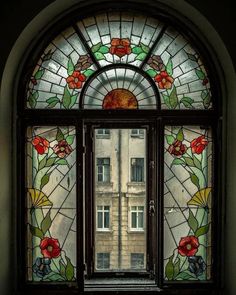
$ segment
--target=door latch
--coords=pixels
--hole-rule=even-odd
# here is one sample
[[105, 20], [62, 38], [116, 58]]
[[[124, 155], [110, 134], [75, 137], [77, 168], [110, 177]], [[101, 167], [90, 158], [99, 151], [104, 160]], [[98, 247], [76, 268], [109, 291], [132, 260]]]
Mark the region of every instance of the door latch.
[[150, 200], [149, 203], [149, 214], [150, 216], [154, 216], [155, 214], [155, 201], [154, 200]]

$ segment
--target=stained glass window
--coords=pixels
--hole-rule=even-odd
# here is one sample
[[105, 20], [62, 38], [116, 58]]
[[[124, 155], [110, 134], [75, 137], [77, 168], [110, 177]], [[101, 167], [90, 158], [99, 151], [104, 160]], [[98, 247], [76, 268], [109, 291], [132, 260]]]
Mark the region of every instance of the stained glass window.
[[[26, 253], [22, 263], [24, 278], [30, 286], [43, 283], [53, 289], [60, 281], [70, 292], [72, 285], [82, 292], [90, 288], [99, 289], [104, 284], [121, 288], [142, 287], [145, 293], [150, 286], [154, 290], [178, 284], [181, 292], [183, 286], [208, 286], [216, 281], [217, 242], [220, 238], [216, 232], [218, 187], [215, 163], [218, 158], [216, 141], [220, 141], [218, 103], [212, 88], [212, 79], [217, 80], [196, 38], [161, 14], [116, 9], [86, 14], [81, 13], [69, 20], [60, 34], [49, 34], [47, 45], [32, 54], [34, 65], [24, 77], [25, 96], [24, 107], [18, 111], [19, 128], [25, 137], [25, 144], [20, 166], [21, 176], [19, 182], [23, 182], [22, 197], [25, 201], [23, 211], [25, 225], [22, 245]], [[20, 147], [23, 141], [18, 138]]]
[[161, 109], [212, 109], [211, 99], [210, 80], [206, 69], [199, 54], [192, 45], [190, 40], [177, 30], [157, 19], [143, 14], [116, 11], [98, 14], [94, 16], [85, 18], [65, 30], [61, 34], [54, 38], [44, 50], [30, 78], [27, 89], [27, 108], [48, 109], [62, 109], [95, 108], [114, 109], [118, 108], [133, 109], [142, 108], [149, 109], [158, 108], [159, 95], [161, 99]]
[[74, 127], [39, 127], [34, 126], [27, 129], [26, 155], [27, 165], [27, 218], [28, 222], [27, 227], [27, 276], [29, 281], [71, 281], [75, 280], [76, 274], [76, 225], [77, 221], [76, 210], [76, 159], [75, 154], [76, 144]]

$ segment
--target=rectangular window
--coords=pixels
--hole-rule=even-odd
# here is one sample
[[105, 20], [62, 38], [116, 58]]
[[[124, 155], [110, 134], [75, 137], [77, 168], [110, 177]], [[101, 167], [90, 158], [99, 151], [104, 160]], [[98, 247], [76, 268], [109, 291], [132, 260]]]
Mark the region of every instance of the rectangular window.
[[144, 129], [131, 129], [131, 137], [138, 137], [143, 138], [144, 136]]
[[110, 207], [108, 206], [97, 206], [97, 228], [100, 229], [109, 229], [109, 225], [110, 221], [109, 222], [110, 216]]
[[110, 158], [97, 158], [97, 181], [100, 182], [110, 182]]
[[106, 270], [110, 268], [110, 253], [97, 253], [97, 269], [100, 270]]
[[144, 267], [144, 254], [142, 253], [131, 253], [131, 269], [143, 269]]
[[110, 135], [110, 130], [108, 129], [97, 129], [97, 135]]
[[131, 182], [143, 182], [144, 180], [144, 158], [132, 158], [131, 161]]
[[134, 230], [143, 230], [144, 226], [144, 206], [131, 206], [131, 229]]

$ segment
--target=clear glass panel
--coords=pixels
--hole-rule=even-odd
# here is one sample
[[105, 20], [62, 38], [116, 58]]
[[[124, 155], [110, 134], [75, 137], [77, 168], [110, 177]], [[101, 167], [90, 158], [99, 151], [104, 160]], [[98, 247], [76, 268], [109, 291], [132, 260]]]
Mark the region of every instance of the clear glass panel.
[[185, 37], [171, 27], [169, 27], [152, 52], [152, 54], [147, 63], [144, 69], [155, 81], [160, 93], [162, 106], [163, 109], [208, 109], [212, 108], [211, 98], [210, 83], [206, 69], [198, 52], [193, 47]]
[[212, 213], [212, 133], [210, 128], [204, 128], [189, 126], [166, 126], [165, 131], [164, 199], [164, 268], [165, 280], [211, 280], [212, 248], [211, 233]]
[[140, 65], [147, 55], [155, 40], [158, 36], [163, 25], [157, 20], [143, 15], [139, 15], [129, 12], [111, 12], [109, 13], [105, 13], [99, 14], [94, 17], [89, 17], [77, 23], [79, 28], [86, 39], [95, 57], [102, 67], [113, 63], [128, 63], [139, 67]]
[[43, 281], [47, 282], [54, 281], [74, 281], [76, 276], [76, 254], [77, 250], [76, 241], [76, 225], [77, 221], [76, 210], [76, 149], [75, 127], [30, 127], [27, 129], [26, 156], [26, 160], [27, 206], [26, 210], [27, 216], [27, 280], [32, 281]]
[[82, 104], [85, 109], [157, 109], [157, 99], [155, 94], [155, 90], [150, 83], [142, 74], [138, 73], [134, 70], [124, 68], [122, 69], [113, 69], [107, 70], [94, 77], [90, 82], [86, 90], [82, 99]]
[[143, 162], [143, 169], [146, 169], [146, 130], [142, 129], [143, 138], [131, 137], [131, 129], [109, 129], [110, 134], [110, 138], [99, 138], [95, 137], [94, 148], [94, 168], [96, 172], [97, 157], [110, 159], [110, 182], [101, 182], [95, 181], [94, 190], [94, 211], [96, 211], [97, 206], [102, 207], [104, 214], [104, 223], [105, 231], [98, 230], [95, 226], [94, 249], [95, 272], [101, 270], [96, 258], [98, 253], [109, 253], [110, 258], [109, 271], [121, 271], [135, 269], [131, 265], [131, 253], [143, 253], [142, 271], [146, 269], [146, 230], [145, 226], [146, 214], [146, 182], [144, 178], [142, 183], [134, 183], [130, 182], [131, 176], [131, 169], [130, 167], [132, 158], [142, 158]]

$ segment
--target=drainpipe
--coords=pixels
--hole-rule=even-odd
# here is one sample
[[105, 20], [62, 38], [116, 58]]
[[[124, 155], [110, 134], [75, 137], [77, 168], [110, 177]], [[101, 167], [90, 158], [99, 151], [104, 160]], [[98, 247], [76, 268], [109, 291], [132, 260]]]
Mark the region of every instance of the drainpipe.
[[121, 141], [122, 131], [120, 128], [118, 131], [118, 152], [117, 156], [118, 160], [118, 268], [120, 271], [121, 267], [121, 258], [122, 252], [121, 248], [122, 244], [122, 229], [121, 225], [122, 221], [122, 202], [121, 183]]

